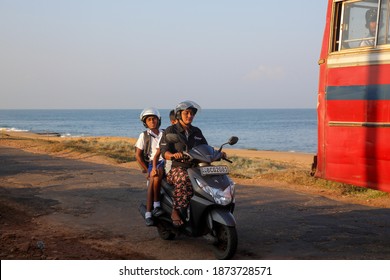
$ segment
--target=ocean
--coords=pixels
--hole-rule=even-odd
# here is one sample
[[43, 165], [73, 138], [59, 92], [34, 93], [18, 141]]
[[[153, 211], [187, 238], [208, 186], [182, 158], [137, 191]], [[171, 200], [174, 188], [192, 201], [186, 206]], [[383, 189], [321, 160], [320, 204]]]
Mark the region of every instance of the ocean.
[[[240, 141], [233, 148], [245, 149], [316, 153], [317, 147], [317, 117], [315, 109], [203, 109], [196, 115], [193, 125], [200, 128], [210, 145], [218, 146], [225, 142], [233, 135], [238, 136]], [[59, 133], [63, 137], [88, 136], [119, 136], [137, 138], [144, 129], [143, 125], [139, 120], [140, 109], [118, 110], [0, 110], [0, 129], [4, 130]], [[161, 109], [162, 121], [162, 128], [169, 126], [169, 109]]]

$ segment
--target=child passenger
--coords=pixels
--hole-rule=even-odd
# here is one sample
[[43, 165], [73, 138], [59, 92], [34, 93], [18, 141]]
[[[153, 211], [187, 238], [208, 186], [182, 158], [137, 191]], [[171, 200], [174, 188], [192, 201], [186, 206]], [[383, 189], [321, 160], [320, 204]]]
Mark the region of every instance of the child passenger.
[[[159, 161], [161, 157], [161, 153], [160, 148], [158, 143], [156, 154], [155, 152], [155, 154], [153, 160], [153, 165], [156, 166], [157, 166], [158, 162]], [[172, 163], [172, 161], [170, 160], [165, 159], [164, 162], [164, 177], [170, 171]], [[173, 125], [177, 123], [177, 120], [175, 116], [175, 111], [173, 110], [171, 110], [169, 116], [171, 125]]]
[[160, 156], [153, 167], [153, 159], [157, 151], [157, 147], [163, 132], [159, 129], [161, 124], [161, 117], [159, 111], [154, 108], [146, 108], [140, 113], [140, 118], [147, 130], [141, 133], [135, 145], [136, 149], [136, 159], [142, 168], [142, 172], [147, 174], [148, 184], [146, 209], [145, 218], [145, 222], [148, 227], [154, 225], [153, 216], [157, 217], [163, 214], [163, 211], [160, 204], [160, 188], [161, 182], [164, 172], [164, 159]]
[[[173, 125], [177, 123], [178, 121], [176, 118], [174, 109], [173, 111], [172, 109], [169, 114], [170, 121], [171, 125]], [[164, 170], [165, 172], [165, 176], [170, 170], [172, 165], [172, 161], [170, 160], [165, 160], [165, 166]], [[159, 148], [158, 157], [161, 153]]]

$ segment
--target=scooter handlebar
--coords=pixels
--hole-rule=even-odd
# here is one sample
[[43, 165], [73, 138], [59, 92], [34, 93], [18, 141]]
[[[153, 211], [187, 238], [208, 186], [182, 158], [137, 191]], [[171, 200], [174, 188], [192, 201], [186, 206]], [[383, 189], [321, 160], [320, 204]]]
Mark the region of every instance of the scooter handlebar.
[[183, 152], [183, 159], [186, 160], [191, 161], [193, 158], [188, 152], [184, 151]]
[[232, 161], [224, 157], [222, 159], [230, 163], [234, 163]]

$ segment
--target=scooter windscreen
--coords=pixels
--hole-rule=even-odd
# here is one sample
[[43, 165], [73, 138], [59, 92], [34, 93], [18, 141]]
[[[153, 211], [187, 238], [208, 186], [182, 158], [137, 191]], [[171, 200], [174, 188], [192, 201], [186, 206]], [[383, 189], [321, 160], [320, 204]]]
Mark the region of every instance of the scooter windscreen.
[[203, 144], [192, 148], [189, 152], [190, 156], [194, 159], [202, 162], [209, 163], [216, 161], [221, 159], [222, 155], [222, 153], [216, 150], [212, 147], [208, 145], [204, 144]]

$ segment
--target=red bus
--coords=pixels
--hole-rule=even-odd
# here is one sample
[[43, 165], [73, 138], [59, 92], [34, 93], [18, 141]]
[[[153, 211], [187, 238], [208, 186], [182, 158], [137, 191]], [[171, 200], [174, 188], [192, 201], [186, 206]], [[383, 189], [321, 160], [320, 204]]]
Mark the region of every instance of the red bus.
[[318, 149], [316, 157], [316, 163], [315, 176], [321, 178], [390, 192], [390, 16], [390, 0], [329, 0], [326, 17], [326, 23], [319, 62], [320, 69], [317, 111], [318, 117]]

